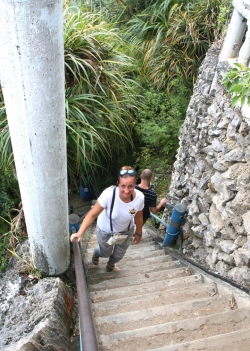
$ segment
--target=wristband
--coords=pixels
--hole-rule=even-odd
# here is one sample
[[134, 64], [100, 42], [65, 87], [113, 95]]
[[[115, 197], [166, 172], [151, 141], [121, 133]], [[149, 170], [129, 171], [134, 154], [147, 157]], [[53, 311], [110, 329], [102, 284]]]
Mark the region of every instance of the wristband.
[[140, 234], [136, 233], [137, 236], [142, 237], [142, 234]]

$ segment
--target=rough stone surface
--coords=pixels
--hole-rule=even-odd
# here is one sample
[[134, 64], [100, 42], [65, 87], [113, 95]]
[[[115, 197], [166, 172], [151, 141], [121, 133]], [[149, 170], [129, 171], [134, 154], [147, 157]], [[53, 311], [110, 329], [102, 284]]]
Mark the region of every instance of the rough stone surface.
[[36, 351], [40, 350], [55, 351], [69, 351], [72, 349], [70, 335], [72, 328], [72, 323], [73, 299], [72, 292], [68, 289], [60, 278], [56, 278], [50, 277], [39, 280], [36, 275], [26, 274], [27, 267], [27, 263], [30, 263], [29, 245], [27, 240], [19, 249], [18, 252], [22, 260], [13, 257], [10, 263], [10, 267], [0, 278], [0, 329], [1, 333], [0, 346], [0, 351]]
[[[224, 62], [218, 64], [218, 57], [221, 49], [215, 43], [209, 50], [201, 67], [199, 73], [187, 111], [186, 118], [181, 130], [179, 141], [179, 148], [173, 170], [171, 183], [167, 197], [172, 204], [183, 203], [187, 206], [188, 210], [187, 222], [183, 228], [184, 240], [183, 247], [186, 254], [208, 268], [228, 277], [243, 285], [249, 287], [250, 238], [248, 239], [250, 232], [250, 154], [249, 150], [250, 134], [250, 126], [247, 119], [243, 119], [240, 108], [233, 108], [225, 88], [221, 83], [223, 72], [228, 71], [228, 64]], [[167, 222], [171, 214], [167, 207], [162, 218]]]

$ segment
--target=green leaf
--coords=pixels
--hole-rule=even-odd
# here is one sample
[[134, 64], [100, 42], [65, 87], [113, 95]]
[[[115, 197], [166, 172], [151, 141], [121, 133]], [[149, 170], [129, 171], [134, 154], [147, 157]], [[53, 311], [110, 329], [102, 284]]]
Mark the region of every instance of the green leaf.
[[241, 96], [240, 101], [241, 106], [243, 106], [245, 102], [245, 96]]
[[243, 84], [239, 84], [235, 85], [232, 85], [232, 86], [229, 92], [231, 93], [233, 92], [237, 93], [241, 93], [243, 90]]
[[[241, 70], [244, 70], [246, 68], [244, 64], [240, 63], [235, 63], [233, 64]], [[233, 70], [234, 70], [234, 69], [233, 68]]]
[[234, 96], [232, 100], [232, 106], [234, 106], [235, 107], [239, 101], [240, 99], [240, 97], [238, 96]]

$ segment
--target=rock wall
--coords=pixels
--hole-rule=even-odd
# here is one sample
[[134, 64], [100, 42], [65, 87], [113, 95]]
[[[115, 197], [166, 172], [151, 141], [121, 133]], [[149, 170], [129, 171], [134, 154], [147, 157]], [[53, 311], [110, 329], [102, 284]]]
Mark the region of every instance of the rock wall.
[[[215, 43], [208, 52], [201, 67], [186, 114], [186, 119], [181, 129], [179, 141], [179, 149], [174, 166], [170, 188], [167, 197], [170, 203], [184, 203], [188, 209], [188, 214], [186, 222], [183, 228], [184, 239], [183, 246], [185, 254], [206, 267], [242, 285], [250, 287], [250, 180], [250, 143], [249, 124], [242, 116], [239, 108], [233, 108], [224, 88], [221, 83], [222, 75], [229, 68], [226, 63], [218, 63], [220, 48]], [[170, 214], [166, 208], [163, 218], [168, 221]]]
[[10, 262], [9, 269], [4, 273], [0, 273], [0, 329], [1, 333], [0, 346], [0, 351], [68, 351], [72, 350], [71, 338], [73, 326], [72, 314], [74, 307], [74, 298], [71, 290], [67, 288], [60, 278], [50, 277], [39, 280], [35, 275], [25, 273], [27, 269], [26, 263], [31, 264], [30, 257], [31, 259], [29, 243], [27, 241], [18, 247], [17, 253], [20, 259], [13, 256]]

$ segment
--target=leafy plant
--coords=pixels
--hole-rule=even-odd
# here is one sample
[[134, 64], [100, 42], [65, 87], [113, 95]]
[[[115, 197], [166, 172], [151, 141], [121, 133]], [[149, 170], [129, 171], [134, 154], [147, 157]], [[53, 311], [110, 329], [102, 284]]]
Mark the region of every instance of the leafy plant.
[[164, 92], [157, 92], [151, 85], [146, 82], [141, 83], [143, 88], [140, 92], [143, 107], [135, 113], [135, 118], [137, 122], [135, 128], [134, 139], [137, 147], [134, 154], [135, 158], [135, 166], [139, 174], [145, 168], [150, 168], [154, 173], [156, 177], [153, 182], [158, 196], [161, 197], [165, 195], [169, 187], [171, 179], [172, 167], [179, 143], [179, 131], [186, 115], [186, 111], [191, 93], [182, 82], [180, 77], [172, 82], [174, 89], [168, 94]]
[[[1, 85], [0, 86], [0, 151], [1, 149], [0, 158], [0, 167], [1, 175], [3, 171], [7, 172], [7, 170], [11, 172], [11, 166], [13, 162], [13, 156], [11, 143], [8, 125], [5, 106], [2, 92]], [[1, 209], [0, 212], [1, 214]]]
[[217, 17], [219, 13], [220, 5], [220, 0], [195, 0], [186, 2], [175, 0], [158, 0], [139, 15], [131, 19], [128, 23], [128, 37], [138, 49], [138, 57], [144, 56], [143, 66], [145, 74], [158, 90], [171, 89], [173, 79], [177, 78], [181, 75], [185, 84], [190, 87], [194, 82], [197, 76], [198, 69], [205, 55], [207, 50], [215, 38]]
[[232, 1], [230, 0], [221, 0], [220, 3], [219, 7], [219, 11], [217, 19], [216, 34], [216, 39], [219, 39], [225, 35], [227, 30], [227, 24], [231, 13], [233, 8]]
[[93, 1], [95, 9], [100, 12], [107, 18], [109, 22], [117, 23], [118, 27], [124, 24], [134, 16], [147, 8], [153, 1], [151, 0], [121, 0], [117, 1], [111, 0], [96, 0]]
[[[107, 171], [119, 158], [126, 154], [127, 149], [133, 149], [133, 140], [130, 135], [133, 125], [132, 112], [139, 106], [136, 102], [136, 95], [137, 85], [129, 73], [134, 69], [135, 61], [124, 52], [131, 47], [118, 34], [116, 29], [110, 24], [105, 23], [99, 14], [87, 13], [83, 7], [69, 7], [67, 2], [65, 3], [64, 38], [65, 78], [66, 95], [65, 93], [67, 145], [67, 162], [69, 183], [75, 186], [79, 185], [80, 180], [90, 174], [94, 176], [103, 168]], [[0, 145], [1, 149], [0, 162], [4, 168], [14, 163], [6, 113], [2, 95], [0, 90]]]
[[[10, 256], [7, 249], [8, 249], [11, 235], [11, 232], [7, 230], [8, 226], [7, 225], [5, 230], [4, 231], [4, 235], [3, 233], [0, 237], [0, 272], [4, 271], [7, 267]], [[2, 219], [1, 219], [2, 221], [4, 220]], [[0, 227], [3, 228], [3, 226]]]
[[110, 23], [105, 22], [100, 13], [90, 13], [83, 6], [65, 8], [64, 42], [66, 94], [65, 98], [66, 106], [67, 152], [68, 179], [76, 185], [80, 179], [85, 179], [90, 173], [95, 180], [103, 168], [107, 172], [117, 160], [126, 153], [127, 148], [133, 149], [133, 141], [131, 137], [131, 131], [133, 127], [132, 110], [134, 112], [137, 86], [135, 82], [130, 75], [130, 71], [134, 69], [135, 61], [124, 52], [130, 50], [130, 45], [119, 36], [116, 28]]
[[232, 105], [234, 106], [238, 105], [243, 106], [246, 102], [249, 107], [250, 103], [250, 68], [247, 67], [243, 64], [238, 63], [234, 63], [234, 67], [230, 69], [230, 71], [224, 74], [223, 80], [222, 83], [227, 89], [228, 90], [228, 94], [233, 96], [232, 99]]
[[[7, 219], [1, 216], [0, 217], [1, 228], [3, 233], [0, 237], [0, 258], [1, 256], [0, 265], [0, 272], [7, 268], [8, 261], [10, 257], [9, 252], [15, 249], [19, 243], [28, 237], [26, 227], [25, 221], [24, 214], [22, 207], [19, 209], [13, 208], [9, 211], [9, 215]], [[12, 214], [17, 212], [18, 214], [15, 216]], [[6, 226], [3, 225], [5, 222]]]
[[[18, 183], [13, 174], [13, 170], [10, 168], [4, 169], [4, 168], [0, 166], [0, 175], [1, 173], [0, 182], [0, 200], [1, 198], [0, 207], [0, 216], [6, 219], [7, 218], [9, 217], [9, 209], [13, 207], [17, 206], [20, 201], [20, 195], [19, 190]], [[1, 225], [0, 223], [0, 234], [2, 234], [6, 227], [6, 225]]]
[[140, 158], [147, 162], [153, 157], [156, 158], [164, 159], [164, 166], [172, 164], [178, 145], [179, 130], [185, 118], [190, 93], [179, 78], [173, 81], [172, 84], [175, 87], [171, 94], [160, 93], [151, 87], [146, 85], [145, 90], [141, 91], [143, 108], [136, 112], [135, 117], [136, 115], [137, 124], [135, 128], [136, 132], [135, 144], [139, 147], [138, 154], [138, 159]]

